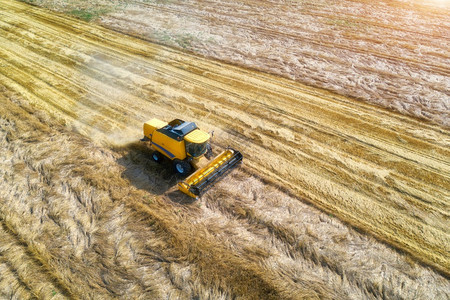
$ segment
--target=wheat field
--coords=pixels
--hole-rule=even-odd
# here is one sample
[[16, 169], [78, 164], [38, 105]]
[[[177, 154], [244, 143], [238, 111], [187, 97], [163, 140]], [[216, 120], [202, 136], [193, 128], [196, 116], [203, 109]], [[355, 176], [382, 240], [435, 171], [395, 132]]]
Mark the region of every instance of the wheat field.
[[[364, 298], [445, 299], [449, 297], [449, 179], [450, 175], [449, 133], [447, 128], [286, 78], [238, 66], [124, 35], [97, 25], [15, 1], [0, 0], [0, 144], [2, 149], [0, 191], [0, 293], [2, 298], [145, 299], [360, 299]], [[244, 153], [244, 163], [217, 184], [196, 202], [175, 190], [177, 179], [167, 165], [152, 163], [147, 147], [140, 143], [142, 123], [153, 116], [166, 120], [177, 118], [195, 121], [202, 129], [215, 131], [213, 146], [216, 153], [229, 144]]]

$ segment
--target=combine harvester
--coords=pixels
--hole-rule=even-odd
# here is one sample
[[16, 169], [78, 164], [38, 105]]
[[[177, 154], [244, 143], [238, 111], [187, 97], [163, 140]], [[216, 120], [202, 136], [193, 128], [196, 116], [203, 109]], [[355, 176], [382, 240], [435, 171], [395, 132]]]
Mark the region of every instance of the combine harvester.
[[189, 174], [193, 167], [196, 171], [184, 180], [178, 183], [179, 189], [186, 194], [194, 198], [198, 198], [201, 194], [205, 192], [211, 184], [242, 161], [243, 156], [240, 152], [230, 148], [228, 148], [212, 160], [208, 162], [212, 155], [211, 147], [209, 141], [211, 135], [199, 129], [194, 122], [188, 122], [178, 119], [173, 120], [169, 123], [157, 119], [153, 119], [144, 123], [143, 129], [144, 135], [143, 141], [150, 142], [150, 145], [153, 150], [152, 157], [154, 161], [160, 163], [167, 158], [173, 162], [174, 170], [178, 173], [184, 175]]

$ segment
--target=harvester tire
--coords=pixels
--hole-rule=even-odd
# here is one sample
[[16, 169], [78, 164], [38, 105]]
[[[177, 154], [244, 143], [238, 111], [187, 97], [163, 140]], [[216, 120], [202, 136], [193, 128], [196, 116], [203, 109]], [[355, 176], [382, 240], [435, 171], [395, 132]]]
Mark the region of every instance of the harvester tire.
[[152, 158], [154, 161], [158, 163], [162, 163], [164, 159], [164, 157], [160, 152], [156, 151], [155, 150], [152, 154]]
[[189, 162], [181, 160], [175, 159], [173, 163], [174, 169], [176, 173], [183, 175], [188, 174], [191, 170], [192, 168]]

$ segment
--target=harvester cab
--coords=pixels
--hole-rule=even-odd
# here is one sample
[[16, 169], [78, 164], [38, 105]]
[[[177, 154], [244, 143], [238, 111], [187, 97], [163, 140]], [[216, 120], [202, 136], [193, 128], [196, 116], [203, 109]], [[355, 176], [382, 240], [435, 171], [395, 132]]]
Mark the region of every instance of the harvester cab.
[[194, 122], [186, 122], [180, 119], [176, 119], [168, 123], [157, 119], [152, 119], [144, 124], [143, 128], [144, 134], [142, 141], [150, 142], [150, 146], [153, 150], [152, 155], [153, 160], [160, 163], [167, 159], [172, 161], [175, 172], [184, 175], [189, 174], [193, 168], [197, 170], [178, 184], [179, 189], [186, 194], [192, 197], [197, 198], [209, 188], [211, 184], [242, 161], [243, 156], [240, 152], [231, 148], [228, 148], [210, 161], [206, 161], [212, 156], [212, 150], [210, 144], [210, 134], [199, 129]]

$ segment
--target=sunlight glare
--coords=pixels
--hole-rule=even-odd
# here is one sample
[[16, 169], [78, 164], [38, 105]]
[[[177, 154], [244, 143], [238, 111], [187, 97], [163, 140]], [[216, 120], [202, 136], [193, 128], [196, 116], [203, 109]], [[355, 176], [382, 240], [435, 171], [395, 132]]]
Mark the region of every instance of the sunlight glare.
[[450, 8], [450, 0], [424, 0], [424, 3], [431, 5], [437, 6], [439, 7], [443, 7]]

